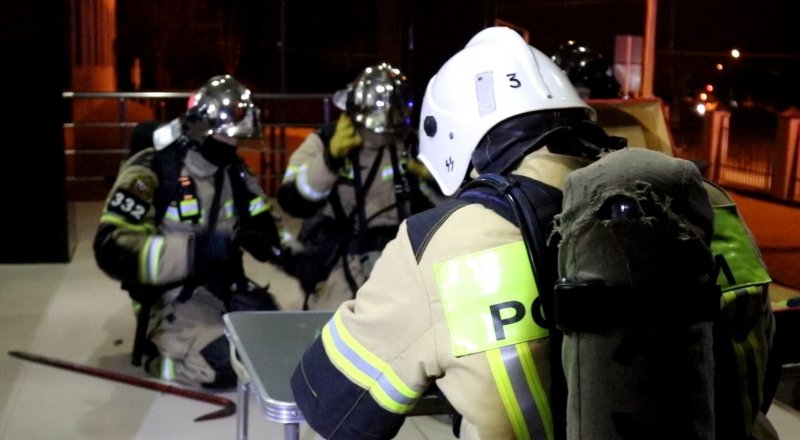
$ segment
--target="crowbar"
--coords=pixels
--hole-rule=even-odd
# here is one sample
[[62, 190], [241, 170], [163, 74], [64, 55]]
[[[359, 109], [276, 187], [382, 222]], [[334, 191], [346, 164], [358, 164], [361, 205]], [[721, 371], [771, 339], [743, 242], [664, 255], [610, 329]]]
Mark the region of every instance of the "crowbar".
[[222, 409], [194, 418], [195, 422], [210, 420], [226, 417], [236, 413], [236, 404], [231, 400], [215, 395], [178, 387], [154, 381], [79, 364], [34, 354], [17, 351], [9, 351], [8, 354], [13, 357], [88, 375], [107, 379], [131, 385], [158, 391], [208, 403], [222, 406]]

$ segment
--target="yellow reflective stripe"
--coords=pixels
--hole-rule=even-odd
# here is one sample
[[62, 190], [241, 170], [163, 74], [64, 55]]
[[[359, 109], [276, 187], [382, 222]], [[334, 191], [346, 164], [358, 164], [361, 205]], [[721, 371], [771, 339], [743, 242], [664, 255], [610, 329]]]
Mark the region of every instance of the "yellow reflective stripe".
[[524, 242], [520, 241], [477, 252], [434, 264], [434, 272], [451, 336], [451, 343], [454, 356], [462, 356], [500, 347], [547, 337], [549, 332], [535, 323], [530, 312], [538, 292], [528, 258]]
[[132, 230], [138, 232], [142, 232], [151, 233], [156, 231], [155, 227], [151, 224], [147, 223], [139, 224], [134, 224], [127, 221], [122, 217], [116, 214], [109, 212], [107, 212], [102, 215], [100, 219], [100, 223], [105, 223], [110, 224]]
[[486, 351], [492, 373], [513, 430], [517, 439], [541, 438], [554, 439], [554, 427], [548, 398], [534, 362], [530, 348], [527, 343], [513, 345]]
[[402, 381], [389, 365], [370, 352], [351, 335], [342, 323], [340, 315], [336, 313], [331, 321], [323, 328], [322, 339], [325, 350], [331, 361], [355, 383], [363, 388], [368, 390], [377, 403], [387, 410], [400, 414], [408, 413], [413, 407], [422, 392], [413, 389]]
[[180, 215], [179, 211], [177, 207], [173, 205], [171, 205], [167, 207], [167, 208], [164, 215], [164, 218], [178, 222], [180, 222]]
[[294, 165], [289, 165], [286, 169], [285, 173], [282, 180], [285, 182], [291, 179], [294, 175], [298, 174], [301, 170], [302, 166]]
[[269, 201], [259, 196], [252, 199], [249, 204], [249, 211], [251, 216], [255, 216], [263, 212], [267, 211], [271, 207]]
[[199, 215], [200, 211], [199, 201], [195, 198], [181, 200], [179, 205], [182, 216], [186, 217]]
[[353, 165], [350, 159], [346, 159], [344, 166], [339, 170], [339, 175], [349, 180], [353, 180], [354, 178], [354, 172]]
[[147, 280], [147, 261], [148, 251], [150, 244], [152, 240], [152, 236], [146, 239], [144, 246], [140, 249], [139, 256], [139, 280], [143, 282]]
[[554, 428], [553, 419], [548, 397], [533, 359], [533, 355], [530, 350], [530, 346], [527, 343], [517, 344], [517, 349], [519, 353], [519, 359], [522, 366], [525, 377], [538, 409], [540, 418], [548, 439], [554, 439]]
[[164, 238], [160, 236], [154, 235], [147, 238], [139, 254], [139, 264], [140, 274], [139, 279], [146, 284], [151, 284], [157, 281], [159, 270], [159, 262], [162, 249], [164, 245]]
[[509, 377], [506, 372], [504, 363], [499, 349], [493, 349], [486, 352], [494, 379], [510, 421], [514, 432], [517, 439], [531, 439], [526, 423], [520, 407], [516, 400], [516, 397]]
[[223, 207], [224, 217], [227, 219], [233, 218], [234, 214], [234, 208], [233, 201], [234, 200], [230, 199], [225, 202], [224, 201]]
[[177, 377], [175, 370], [174, 362], [171, 358], [165, 357], [160, 357], [160, 379], [165, 380], [174, 381]]
[[390, 165], [386, 165], [381, 171], [381, 177], [384, 182], [393, 178], [394, 171], [392, 166]]

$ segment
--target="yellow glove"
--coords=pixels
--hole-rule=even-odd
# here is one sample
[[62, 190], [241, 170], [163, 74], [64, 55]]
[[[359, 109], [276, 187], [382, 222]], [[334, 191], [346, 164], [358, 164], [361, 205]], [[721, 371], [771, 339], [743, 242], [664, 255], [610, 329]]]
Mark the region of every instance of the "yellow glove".
[[335, 131], [330, 141], [330, 153], [332, 157], [339, 159], [344, 158], [349, 151], [362, 145], [363, 142], [351, 120], [344, 112], [339, 118], [336, 125]]
[[420, 161], [415, 158], [411, 158], [407, 161], [406, 168], [407, 171], [427, 180], [433, 179], [432, 175], [425, 165]]

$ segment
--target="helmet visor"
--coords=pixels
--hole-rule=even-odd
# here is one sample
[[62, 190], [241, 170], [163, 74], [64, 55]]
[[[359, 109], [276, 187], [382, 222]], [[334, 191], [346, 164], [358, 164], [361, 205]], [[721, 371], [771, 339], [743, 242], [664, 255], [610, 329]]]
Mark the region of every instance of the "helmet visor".
[[414, 101], [408, 86], [390, 84], [378, 86], [364, 93], [362, 105], [353, 115], [354, 121], [369, 130], [379, 134], [390, 134], [401, 135], [407, 133], [411, 125], [411, 118], [414, 107]]
[[[248, 105], [243, 103], [241, 105], [219, 112], [218, 118], [221, 122], [218, 127], [213, 130], [213, 134], [219, 134], [234, 138], [262, 138], [263, 134], [261, 129], [259, 109], [251, 104]], [[226, 124], [226, 120], [231, 121]]]

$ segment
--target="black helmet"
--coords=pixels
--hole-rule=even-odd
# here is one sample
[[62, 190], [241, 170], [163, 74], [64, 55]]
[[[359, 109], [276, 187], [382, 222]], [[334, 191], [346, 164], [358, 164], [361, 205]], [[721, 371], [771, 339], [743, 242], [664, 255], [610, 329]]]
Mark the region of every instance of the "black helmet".
[[619, 98], [620, 86], [613, 75], [613, 64], [602, 53], [596, 52], [584, 45], [571, 40], [560, 45], [558, 50], [551, 58], [567, 75], [569, 79], [578, 91], [582, 98], [588, 99]]

